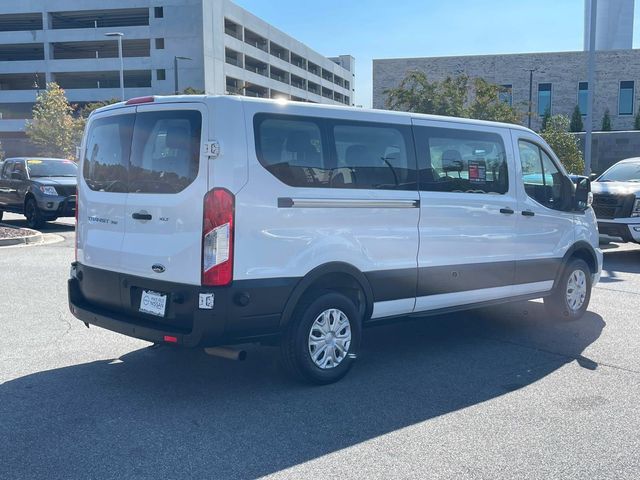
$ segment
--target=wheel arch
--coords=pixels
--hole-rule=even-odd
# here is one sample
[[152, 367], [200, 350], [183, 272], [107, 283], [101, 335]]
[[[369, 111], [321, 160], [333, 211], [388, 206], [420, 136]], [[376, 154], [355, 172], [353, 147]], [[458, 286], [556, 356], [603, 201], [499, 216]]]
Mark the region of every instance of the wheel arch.
[[34, 193], [30, 190], [28, 190], [25, 194], [25, 196], [23, 202], [23, 209], [26, 209], [26, 205], [29, 199], [34, 199], [36, 202], [37, 204], [37, 199]]
[[306, 293], [318, 289], [334, 290], [340, 292], [358, 290], [362, 295], [362, 299], [355, 299], [356, 305], [359, 309], [363, 319], [369, 318], [373, 310], [373, 292], [365, 275], [358, 269], [350, 264], [342, 262], [331, 262], [317, 267], [312, 270], [300, 280], [289, 297], [283, 310], [280, 323], [281, 327], [287, 326], [292, 319], [297, 306]]
[[580, 258], [586, 262], [592, 274], [598, 273], [598, 263], [597, 256], [593, 247], [587, 241], [578, 241], [569, 248], [565, 254], [562, 261], [562, 266], [559, 270], [554, 281], [554, 288], [557, 284], [557, 283], [564, 271], [566, 266], [572, 258]]

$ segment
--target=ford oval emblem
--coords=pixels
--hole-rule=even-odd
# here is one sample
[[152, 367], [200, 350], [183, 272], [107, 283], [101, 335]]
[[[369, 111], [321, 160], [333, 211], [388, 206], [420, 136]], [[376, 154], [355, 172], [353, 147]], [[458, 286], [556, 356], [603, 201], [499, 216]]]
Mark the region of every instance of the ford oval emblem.
[[165, 272], [165, 268], [163, 265], [159, 264], [155, 264], [152, 266], [152, 270], [156, 273], [161, 273]]

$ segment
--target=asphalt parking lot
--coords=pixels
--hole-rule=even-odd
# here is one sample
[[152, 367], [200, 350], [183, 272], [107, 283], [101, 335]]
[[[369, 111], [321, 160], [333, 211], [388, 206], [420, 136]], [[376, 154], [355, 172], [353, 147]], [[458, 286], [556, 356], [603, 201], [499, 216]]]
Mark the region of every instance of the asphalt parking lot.
[[[57, 222], [45, 230], [63, 239], [46, 245], [0, 249], [0, 478], [7, 478], [213, 478], [345, 478], [638, 479], [640, 473], [640, 246], [607, 245], [603, 278], [594, 291], [588, 314], [578, 322], [555, 322], [547, 319], [540, 302], [528, 302], [366, 329], [358, 365], [341, 383], [324, 387], [310, 387], [290, 382], [279, 370], [275, 349], [251, 346], [246, 362], [234, 362], [169, 347], [148, 349], [149, 344], [96, 328], [87, 329], [67, 311], [66, 280], [74, 253], [72, 225]], [[22, 217], [6, 215], [5, 221], [23, 227]]]

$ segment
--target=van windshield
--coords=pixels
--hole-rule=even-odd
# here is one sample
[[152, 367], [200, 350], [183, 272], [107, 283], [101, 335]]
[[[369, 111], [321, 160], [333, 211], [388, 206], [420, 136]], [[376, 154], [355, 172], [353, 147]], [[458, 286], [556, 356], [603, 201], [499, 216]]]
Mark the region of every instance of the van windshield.
[[166, 194], [177, 193], [188, 187], [198, 175], [201, 128], [201, 113], [194, 110], [172, 110], [165, 111], [118, 115], [95, 120], [90, 127], [87, 137], [83, 168], [83, 176], [90, 188], [97, 191], [127, 193], [161, 193]]
[[597, 181], [602, 182], [640, 182], [640, 162], [635, 163], [620, 163], [612, 167], [600, 177]]

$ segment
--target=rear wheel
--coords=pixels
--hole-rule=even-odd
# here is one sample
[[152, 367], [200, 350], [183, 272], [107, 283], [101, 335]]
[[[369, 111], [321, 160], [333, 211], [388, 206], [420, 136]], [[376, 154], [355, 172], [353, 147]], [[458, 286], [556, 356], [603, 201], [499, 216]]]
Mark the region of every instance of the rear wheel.
[[0, 210], [0, 221], [2, 221], [4, 211], [2, 210]]
[[25, 216], [27, 220], [27, 225], [31, 228], [37, 229], [41, 227], [44, 223], [40, 210], [34, 198], [29, 198], [25, 204]]
[[552, 295], [544, 299], [545, 306], [549, 314], [555, 317], [570, 320], [575, 320], [581, 318], [587, 310], [589, 304], [591, 292], [591, 273], [587, 264], [581, 259], [575, 258], [568, 263], [559, 279]]
[[324, 291], [310, 295], [304, 299], [296, 310], [294, 318], [284, 333], [280, 346], [282, 362], [287, 372], [295, 378], [316, 384], [327, 384], [335, 382], [345, 376], [352, 366], [359, 346], [361, 334], [361, 319], [355, 304], [347, 296], [331, 291]]

